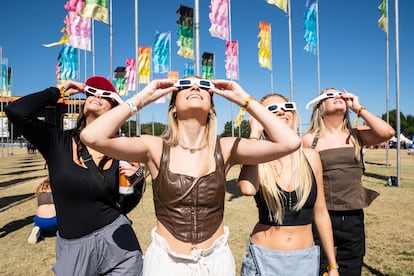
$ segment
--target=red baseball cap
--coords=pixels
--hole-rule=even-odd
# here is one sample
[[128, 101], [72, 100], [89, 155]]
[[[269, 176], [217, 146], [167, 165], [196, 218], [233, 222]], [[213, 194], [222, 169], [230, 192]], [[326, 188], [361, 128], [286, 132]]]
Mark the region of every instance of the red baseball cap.
[[[86, 86], [85, 90], [89, 92], [95, 93], [97, 92], [101, 97], [105, 97], [105, 96], [113, 99], [119, 104], [123, 103], [123, 100], [122, 100], [113, 84], [106, 78], [101, 76], [94, 76], [89, 78], [85, 81]], [[97, 91], [89, 91], [88, 87], [91, 87], [97, 89]], [[104, 95], [107, 94], [109, 95]]]

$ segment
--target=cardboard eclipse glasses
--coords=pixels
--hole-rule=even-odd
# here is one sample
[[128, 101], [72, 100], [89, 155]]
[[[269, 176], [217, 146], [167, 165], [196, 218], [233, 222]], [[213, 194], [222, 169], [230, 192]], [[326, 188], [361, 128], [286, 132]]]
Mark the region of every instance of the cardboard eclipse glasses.
[[174, 85], [174, 87], [181, 88], [188, 88], [194, 86], [192, 85], [196, 85], [201, 88], [206, 89], [211, 89], [215, 88], [212, 82], [208, 80], [200, 79], [179, 79]]
[[275, 113], [279, 111], [279, 110], [290, 111], [295, 111], [296, 109], [296, 104], [293, 102], [280, 102], [282, 103], [277, 103], [266, 106], [266, 110], [267, 108], [270, 112]]
[[307, 103], [306, 108], [307, 109], [308, 109], [310, 105], [316, 102], [319, 102], [328, 98], [342, 97], [341, 96], [346, 92], [342, 92], [336, 91], [338, 92], [330, 92], [319, 95], [319, 96]]
[[123, 101], [119, 95], [115, 92], [101, 89], [98, 89], [90, 86], [86, 86], [84, 90], [86, 96], [94, 96], [102, 98], [109, 98], [114, 100], [118, 103], [122, 105]]

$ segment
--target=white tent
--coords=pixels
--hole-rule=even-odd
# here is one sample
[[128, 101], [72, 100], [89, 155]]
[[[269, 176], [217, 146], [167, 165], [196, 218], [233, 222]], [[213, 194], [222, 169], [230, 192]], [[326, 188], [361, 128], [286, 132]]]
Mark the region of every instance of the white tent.
[[413, 142], [414, 141], [410, 140], [401, 133], [400, 134], [400, 139], [399, 139], [401, 142], [405, 142], [407, 144], [412, 144]]

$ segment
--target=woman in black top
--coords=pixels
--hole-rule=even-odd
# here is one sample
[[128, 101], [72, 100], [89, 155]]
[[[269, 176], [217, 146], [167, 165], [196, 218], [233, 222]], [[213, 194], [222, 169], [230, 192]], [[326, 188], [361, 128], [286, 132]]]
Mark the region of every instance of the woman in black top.
[[[79, 139], [79, 134], [87, 125], [122, 101], [111, 82], [103, 77], [95, 76], [88, 79], [85, 84], [72, 81], [64, 82], [60, 88], [52, 87], [23, 97], [6, 107], [5, 111], [9, 119], [18, 129], [39, 151], [47, 161], [52, 190], [58, 221], [58, 230], [56, 242], [56, 263], [53, 269], [57, 275], [77, 275], [124, 274], [138, 275], [142, 274], [142, 252], [138, 241], [129, 221], [114, 204], [112, 199], [118, 195], [118, 160], [112, 159], [97, 151], [85, 146]], [[75, 128], [67, 131], [37, 118], [36, 114], [45, 107], [56, 105], [60, 98], [85, 92], [86, 96], [85, 103], [81, 111]], [[82, 148], [86, 148], [103, 176], [103, 181], [97, 181], [93, 174], [89, 171], [82, 156]]]
[[[312, 232], [312, 223], [315, 223], [323, 242], [323, 247], [330, 262], [329, 276], [338, 275], [333, 244], [333, 238], [330, 220], [326, 206], [323, 191], [321, 161], [316, 151], [309, 149], [299, 149], [287, 155], [269, 162], [253, 166], [243, 166], [240, 175], [238, 185], [244, 195], [254, 195], [259, 213], [259, 220], [252, 232], [242, 264], [241, 275], [245, 276], [256, 275], [318, 275], [319, 269], [319, 246], [314, 245], [314, 240]], [[260, 102], [271, 112], [293, 130], [298, 132], [299, 116], [294, 102], [289, 102], [287, 98], [279, 94], [270, 94], [263, 97]], [[250, 123], [251, 128], [250, 139], [268, 139], [266, 133], [261, 125], [252, 119]]]

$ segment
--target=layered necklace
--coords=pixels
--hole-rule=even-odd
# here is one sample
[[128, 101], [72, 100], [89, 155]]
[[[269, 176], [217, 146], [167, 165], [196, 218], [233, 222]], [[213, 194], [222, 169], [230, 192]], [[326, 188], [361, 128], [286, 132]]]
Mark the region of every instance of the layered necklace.
[[200, 151], [201, 150], [207, 146], [207, 144], [204, 144], [203, 146], [196, 148], [186, 146], [182, 145], [179, 141], [179, 144], [182, 149], [187, 150], [192, 154], [196, 152], [196, 151]]

